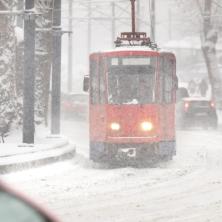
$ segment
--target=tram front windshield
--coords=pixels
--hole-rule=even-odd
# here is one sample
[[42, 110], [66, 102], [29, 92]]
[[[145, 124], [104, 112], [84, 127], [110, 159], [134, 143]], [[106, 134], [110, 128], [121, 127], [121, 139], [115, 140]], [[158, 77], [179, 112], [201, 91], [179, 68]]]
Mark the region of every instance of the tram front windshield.
[[118, 58], [110, 58], [108, 68], [108, 100], [110, 104], [148, 104], [154, 102], [155, 94], [155, 89], [154, 91], [155, 83], [155, 77], [156, 57], [120, 57]]

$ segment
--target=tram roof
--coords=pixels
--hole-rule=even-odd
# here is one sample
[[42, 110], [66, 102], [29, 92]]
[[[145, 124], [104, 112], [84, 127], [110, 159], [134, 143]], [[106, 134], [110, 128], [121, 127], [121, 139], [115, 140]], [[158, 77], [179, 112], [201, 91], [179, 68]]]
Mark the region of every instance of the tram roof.
[[154, 55], [159, 55], [163, 53], [165, 53], [174, 55], [174, 53], [173, 52], [160, 49], [158, 50], [154, 50], [146, 46], [120, 46], [122, 47], [117, 47], [113, 49], [109, 49], [107, 50], [94, 52], [89, 55], [102, 54], [110, 54], [115, 53], [113, 54], [120, 52], [118, 53], [129, 52], [143, 52], [147, 53], [148, 52]]

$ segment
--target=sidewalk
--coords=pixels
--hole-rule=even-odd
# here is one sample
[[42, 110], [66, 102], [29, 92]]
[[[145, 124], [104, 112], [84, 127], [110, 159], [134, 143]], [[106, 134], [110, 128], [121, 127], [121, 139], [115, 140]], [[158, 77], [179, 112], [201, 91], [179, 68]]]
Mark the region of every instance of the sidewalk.
[[41, 165], [50, 163], [66, 159], [70, 159], [74, 157], [76, 151], [75, 149], [75, 145], [69, 143], [68, 139], [60, 135], [51, 135], [45, 130], [40, 129], [41, 134], [37, 135], [35, 140], [35, 144], [24, 144], [17, 142], [22, 139], [20, 135], [17, 130], [17, 132], [13, 132], [13, 135], [11, 135], [5, 139], [5, 143], [0, 143], [0, 174], [6, 173], [11, 171], [15, 171], [27, 168], [35, 167]]

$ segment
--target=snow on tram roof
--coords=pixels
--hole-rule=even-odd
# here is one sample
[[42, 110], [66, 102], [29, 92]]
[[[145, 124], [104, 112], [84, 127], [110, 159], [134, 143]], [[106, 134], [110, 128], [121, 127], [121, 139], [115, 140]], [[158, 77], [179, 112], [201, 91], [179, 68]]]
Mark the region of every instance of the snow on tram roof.
[[110, 51], [148, 51], [157, 52], [157, 51], [150, 48], [146, 46], [120, 46], [122, 47], [117, 47], [114, 49]]
[[172, 54], [174, 53], [169, 50], [164, 50], [162, 49], [154, 50], [146, 46], [120, 46], [122, 47], [117, 47], [113, 49], [109, 49], [102, 51], [97, 52], [93, 52], [92, 54], [97, 53], [106, 53], [117, 52], [132, 51], [137, 51], [152, 52], [160, 53], [163, 52], [168, 53], [172, 53]]

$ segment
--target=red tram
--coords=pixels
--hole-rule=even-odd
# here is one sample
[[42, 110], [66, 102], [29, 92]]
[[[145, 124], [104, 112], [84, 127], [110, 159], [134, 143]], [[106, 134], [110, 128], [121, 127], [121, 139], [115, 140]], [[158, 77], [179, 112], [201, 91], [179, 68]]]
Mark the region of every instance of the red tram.
[[[121, 38], [118, 38], [116, 42], [117, 46], [115, 50], [95, 53], [90, 54], [90, 73], [87, 85], [87, 78], [84, 79], [84, 87], [86, 91], [89, 87], [90, 101], [89, 109], [90, 141], [90, 159], [97, 162], [104, 161], [109, 161], [115, 159], [151, 159], [155, 158], [162, 159], [171, 159], [176, 152], [175, 143], [175, 104], [177, 84], [176, 69], [176, 59], [173, 53], [161, 51], [157, 50], [145, 33], [131, 32], [129, 33], [122, 33]], [[130, 42], [135, 44], [125, 46], [121, 43], [125, 41]]]

